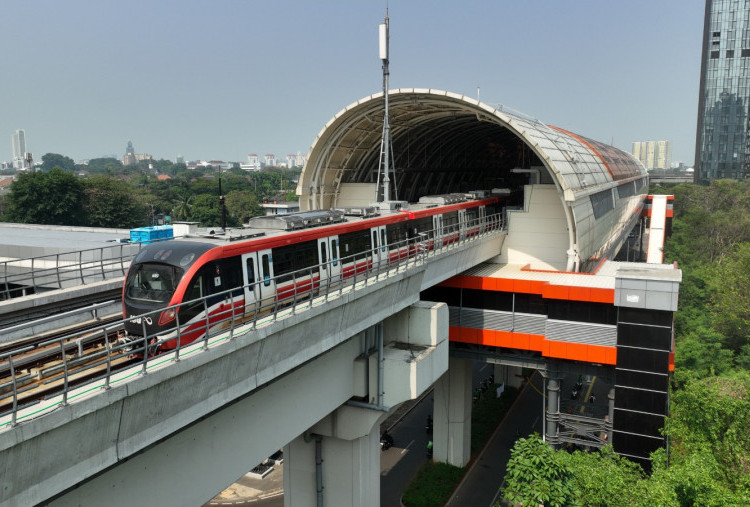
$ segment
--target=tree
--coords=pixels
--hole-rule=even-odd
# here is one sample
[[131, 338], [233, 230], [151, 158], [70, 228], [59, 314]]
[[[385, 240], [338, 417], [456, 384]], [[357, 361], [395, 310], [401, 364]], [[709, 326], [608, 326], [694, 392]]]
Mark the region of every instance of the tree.
[[741, 243], [725, 260], [718, 271], [718, 284], [720, 288], [713, 297], [713, 315], [717, 330], [724, 334], [726, 347], [737, 353], [745, 346], [750, 345], [750, 243]]
[[105, 174], [112, 175], [121, 174], [123, 169], [121, 161], [115, 158], [107, 157], [99, 158], [90, 159], [87, 166], [85, 168], [89, 173], [96, 174]]
[[193, 193], [187, 189], [183, 189], [178, 195], [177, 202], [172, 211], [172, 216], [174, 220], [188, 220], [191, 214], [192, 210]]
[[233, 190], [227, 194], [225, 202], [228, 213], [237, 220], [238, 223], [246, 223], [250, 218], [261, 214], [261, 209], [253, 192], [248, 190]]
[[607, 446], [599, 451], [590, 452], [578, 451], [571, 453], [559, 450], [556, 454], [556, 459], [560, 460], [571, 473], [569, 481], [576, 503], [583, 505], [630, 505], [632, 498], [632, 492], [645, 476], [640, 466], [614, 453], [611, 446]]
[[536, 433], [526, 438], [521, 438], [517, 440], [512, 450], [505, 477], [506, 485], [503, 489], [503, 495], [505, 499], [513, 503], [524, 505], [546, 505], [555, 506], [568, 504], [573, 496], [570, 478], [571, 474], [565, 461], [559, 457], [551, 447], [547, 444]]
[[38, 172], [21, 174], [12, 185], [8, 198], [6, 220], [15, 222], [45, 224], [66, 225], [84, 225], [84, 190], [82, 182], [73, 174], [56, 167], [48, 173]]
[[85, 181], [84, 189], [85, 199], [84, 206], [88, 225], [96, 227], [130, 228], [145, 225], [147, 213], [145, 207], [137, 200], [136, 195], [131, 186], [123, 181], [105, 176], [96, 176]]
[[44, 172], [50, 172], [53, 168], [58, 167], [63, 170], [67, 171], [74, 172], [76, 168], [75, 162], [70, 158], [66, 156], [54, 153], [48, 153], [42, 156], [42, 163], [40, 170]]

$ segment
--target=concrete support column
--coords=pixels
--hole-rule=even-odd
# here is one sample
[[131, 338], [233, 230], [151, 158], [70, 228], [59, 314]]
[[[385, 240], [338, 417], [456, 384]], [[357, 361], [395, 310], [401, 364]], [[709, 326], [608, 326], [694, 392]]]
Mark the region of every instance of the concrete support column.
[[496, 384], [503, 384], [508, 387], [508, 369], [505, 365], [495, 364], [494, 366], [493, 373], [495, 380]]
[[523, 379], [522, 374], [523, 372], [521, 367], [515, 366], [507, 366], [507, 375], [508, 381], [507, 385], [513, 387], [519, 388], [521, 386]]
[[547, 390], [546, 431], [546, 441], [553, 445], [557, 443], [558, 424], [559, 418], [559, 412], [558, 408], [559, 404], [559, 393], [560, 389], [558, 380], [554, 379], [549, 379], [547, 383]]
[[450, 358], [449, 370], [436, 382], [434, 390], [433, 443], [433, 460], [461, 467], [465, 466], [470, 457], [471, 445], [471, 383], [472, 379], [471, 370], [472, 364], [470, 360]]
[[380, 454], [378, 425], [375, 425], [367, 435], [351, 440], [313, 434], [306, 434], [295, 439], [284, 448], [284, 507], [298, 506], [309, 507], [321, 505], [347, 505], [363, 507], [378, 507], [380, 503]]

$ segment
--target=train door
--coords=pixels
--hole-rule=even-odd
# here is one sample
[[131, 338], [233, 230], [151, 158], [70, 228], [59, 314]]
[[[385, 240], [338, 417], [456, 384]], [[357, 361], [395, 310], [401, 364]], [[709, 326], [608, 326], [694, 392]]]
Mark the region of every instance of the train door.
[[388, 258], [387, 237], [386, 227], [384, 226], [371, 228], [371, 233], [373, 254], [373, 258], [372, 260], [374, 265], [381, 265], [387, 263]]
[[480, 206], [478, 209], [479, 228], [479, 232], [482, 233], [485, 231], [486, 214], [486, 210], [485, 206]]
[[438, 248], [442, 247], [443, 243], [443, 218], [442, 214], [433, 215], [433, 230], [434, 244], [434, 248]]
[[254, 305], [259, 301], [260, 292], [260, 288], [256, 282], [260, 279], [259, 274], [258, 252], [253, 252], [251, 253], [242, 255], [242, 264], [245, 306], [248, 307]]
[[261, 302], [273, 298], [276, 293], [276, 283], [273, 278], [273, 259], [270, 249], [260, 251], [255, 253], [256, 257], [255, 262], [256, 277], [255, 278], [257, 290], [255, 297]]
[[464, 240], [466, 238], [467, 224], [467, 210], [463, 209], [458, 210], [459, 230], [459, 236], [460, 240]]
[[327, 280], [335, 281], [339, 279], [341, 271], [339, 244], [338, 236], [331, 236], [333, 237], [321, 238], [318, 239], [318, 256], [320, 263], [319, 271], [320, 277], [320, 283], [321, 287], [328, 283]]

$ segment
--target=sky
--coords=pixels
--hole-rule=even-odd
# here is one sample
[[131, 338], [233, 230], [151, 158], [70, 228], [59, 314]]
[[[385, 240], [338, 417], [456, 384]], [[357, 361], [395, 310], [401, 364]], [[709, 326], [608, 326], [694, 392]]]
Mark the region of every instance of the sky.
[[551, 124], [629, 151], [633, 141], [668, 139], [673, 143], [673, 161], [693, 163], [704, 8], [704, 0], [465, 0], [457, 3], [443, 0], [127, 0], [38, 0], [23, 2], [0, 0], [3, 23], [0, 32], [0, 162], [12, 159], [11, 135], [18, 128], [26, 130], [27, 148], [38, 162], [44, 153], [59, 153], [77, 160], [123, 154], [129, 140], [137, 152], [167, 159], [245, 161], [248, 153], [275, 153], [282, 161], [287, 153], [307, 152], [320, 130], [341, 109], [382, 89], [382, 71], [378, 53], [378, 28], [388, 7], [390, 22], [390, 88], [433, 88], [467, 95], [494, 106], [501, 104]]

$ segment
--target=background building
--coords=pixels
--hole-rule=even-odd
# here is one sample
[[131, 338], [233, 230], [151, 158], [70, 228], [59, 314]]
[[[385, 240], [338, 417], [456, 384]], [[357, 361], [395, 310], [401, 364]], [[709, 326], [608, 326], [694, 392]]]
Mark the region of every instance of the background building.
[[639, 160], [647, 169], [651, 170], [656, 169], [665, 170], [671, 167], [672, 150], [671, 141], [646, 141], [634, 142], [632, 145], [632, 155]]
[[695, 171], [695, 182], [706, 183], [719, 178], [743, 179], [750, 174], [750, 165], [748, 161], [748, 102], [750, 98], [750, 48], [748, 44], [750, 25], [750, 3], [722, 0], [706, 0], [702, 54], [696, 142]]
[[259, 156], [255, 152], [247, 155], [247, 163], [241, 163], [240, 166], [241, 169], [247, 171], [261, 171], [261, 164]]
[[26, 153], [27, 153], [25, 137], [25, 132], [22, 128], [15, 131], [12, 137], [12, 152], [13, 156], [12, 163], [13, 167], [18, 170], [22, 170], [26, 168]]
[[135, 155], [134, 148], [132, 142], [133, 141], [129, 141], [127, 146], [126, 151], [122, 159], [122, 165], [127, 166], [135, 165], [137, 161]]
[[275, 154], [274, 154], [269, 153], [264, 155], [264, 166], [267, 167], [275, 167], [277, 164], [277, 162]]

